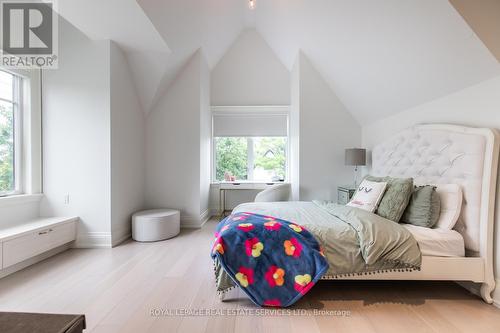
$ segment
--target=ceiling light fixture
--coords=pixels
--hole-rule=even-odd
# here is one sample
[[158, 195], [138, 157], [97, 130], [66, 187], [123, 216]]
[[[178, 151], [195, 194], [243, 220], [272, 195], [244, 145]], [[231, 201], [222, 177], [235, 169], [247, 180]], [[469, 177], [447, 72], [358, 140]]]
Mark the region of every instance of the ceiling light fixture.
[[256, 7], [256, 0], [249, 0], [248, 7], [249, 5], [249, 9], [254, 10]]

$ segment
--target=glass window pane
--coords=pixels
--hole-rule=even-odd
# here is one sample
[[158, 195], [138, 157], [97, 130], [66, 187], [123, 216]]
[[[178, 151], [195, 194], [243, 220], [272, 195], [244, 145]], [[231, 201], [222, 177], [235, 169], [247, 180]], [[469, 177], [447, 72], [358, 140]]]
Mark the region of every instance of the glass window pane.
[[11, 101], [13, 100], [13, 75], [4, 71], [0, 71], [0, 98], [5, 99]]
[[233, 176], [235, 180], [247, 180], [248, 176], [247, 167], [247, 139], [239, 137], [217, 137], [215, 140], [216, 164], [216, 181], [223, 181], [228, 177]]
[[14, 178], [14, 116], [12, 104], [4, 101], [0, 101], [0, 193], [14, 191], [15, 187]]
[[253, 180], [260, 181], [281, 181], [285, 180], [286, 172], [286, 164], [287, 160], [286, 156], [287, 146], [287, 138], [283, 137], [262, 137], [253, 139], [254, 145], [254, 163]]

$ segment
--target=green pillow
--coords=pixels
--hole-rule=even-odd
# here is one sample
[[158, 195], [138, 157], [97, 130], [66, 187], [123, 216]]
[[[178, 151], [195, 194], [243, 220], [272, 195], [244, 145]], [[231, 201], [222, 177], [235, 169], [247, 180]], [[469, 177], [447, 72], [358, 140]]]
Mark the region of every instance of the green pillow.
[[402, 178], [382, 177], [366, 176], [365, 179], [376, 182], [387, 182], [387, 185], [385, 193], [381, 200], [375, 213], [380, 216], [395, 222], [399, 222], [407, 206], [413, 192], [413, 178]]
[[401, 219], [402, 222], [419, 226], [431, 228], [437, 223], [440, 215], [441, 203], [439, 195], [436, 191], [436, 187], [427, 185], [425, 186], [421, 186], [415, 187], [409, 203]]

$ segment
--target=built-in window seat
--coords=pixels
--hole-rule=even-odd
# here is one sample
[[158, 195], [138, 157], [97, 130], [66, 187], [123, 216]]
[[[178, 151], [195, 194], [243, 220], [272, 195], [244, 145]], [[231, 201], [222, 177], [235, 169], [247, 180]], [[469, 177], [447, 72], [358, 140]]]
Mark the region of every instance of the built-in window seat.
[[68, 248], [76, 238], [78, 217], [53, 217], [49, 218], [38, 218], [13, 226], [0, 229], [0, 278], [62, 251]]

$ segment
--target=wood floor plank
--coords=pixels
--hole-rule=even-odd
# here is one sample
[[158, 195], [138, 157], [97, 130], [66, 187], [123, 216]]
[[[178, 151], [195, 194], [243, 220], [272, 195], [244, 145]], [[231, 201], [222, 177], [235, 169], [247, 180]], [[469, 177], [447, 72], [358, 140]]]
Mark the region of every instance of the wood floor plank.
[[[216, 221], [210, 221], [200, 230], [183, 230], [179, 236], [162, 242], [148, 243], [127, 242], [113, 249], [69, 250], [0, 280], [0, 310], [64, 313], [85, 313], [89, 333], [186, 332], [190, 333], [203, 332], [211, 333], [236, 332], [385, 332], [495, 332], [500, 326], [500, 310], [484, 302], [452, 282], [392, 281], [321, 281], [302, 299], [290, 308], [294, 315], [273, 312], [255, 313], [259, 310], [240, 289], [229, 291], [225, 302], [221, 302], [215, 290], [213, 271], [209, 251]], [[219, 310], [213, 315], [186, 315], [186, 311], [204, 311]]]

